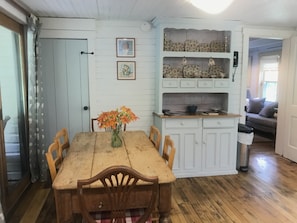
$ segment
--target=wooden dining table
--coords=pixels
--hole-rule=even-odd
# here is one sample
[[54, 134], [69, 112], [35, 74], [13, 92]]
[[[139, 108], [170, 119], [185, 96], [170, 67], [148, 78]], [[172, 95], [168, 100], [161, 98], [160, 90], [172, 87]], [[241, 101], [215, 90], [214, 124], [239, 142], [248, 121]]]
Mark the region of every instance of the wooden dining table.
[[[131, 167], [143, 174], [149, 176], [158, 176], [159, 180], [159, 194], [157, 204], [160, 217], [160, 222], [170, 222], [171, 199], [172, 191], [171, 187], [176, 178], [153, 145], [144, 131], [126, 131], [122, 133], [123, 145], [117, 148], [111, 147], [111, 132], [82, 132], [76, 134], [71, 143], [70, 147], [64, 160], [52, 185], [54, 191], [56, 208], [57, 222], [73, 222], [75, 214], [80, 213], [77, 192], [77, 180], [89, 178], [95, 175], [110, 166], [117, 165], [125, 165]], [[87, 205], [91, 210], [98, 210], [98, 205], [95, 201], [100, 195], [98, 191], [102, 185], [98, 184], [93, 186], [90, 190], [91, 195]], [[133, 207], [137, 207], [138, 201], [141, 205], [141, 196], [138, 196], [133, 202]], [[142, 189], [145, 194], [145, 185], [138, 185], [140, 191]], [[102, 187], [102, 194], [104, 192]]]

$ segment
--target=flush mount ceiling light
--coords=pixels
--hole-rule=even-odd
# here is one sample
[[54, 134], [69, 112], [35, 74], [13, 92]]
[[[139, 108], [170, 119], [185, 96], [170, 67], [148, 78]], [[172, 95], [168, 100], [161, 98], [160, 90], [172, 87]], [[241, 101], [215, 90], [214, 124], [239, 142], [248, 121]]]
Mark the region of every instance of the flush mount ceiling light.
[[208, 13], [213, 14], [217, 14], [225, 10], [233, 1], [234, 0], [188, 0], [192, 5]]

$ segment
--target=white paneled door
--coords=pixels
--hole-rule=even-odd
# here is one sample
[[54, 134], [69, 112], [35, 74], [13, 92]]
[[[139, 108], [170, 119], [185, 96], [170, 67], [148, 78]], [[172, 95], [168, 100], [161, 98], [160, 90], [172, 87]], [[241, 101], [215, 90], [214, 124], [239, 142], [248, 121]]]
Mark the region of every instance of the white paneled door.
[[276, 130], [283, 135], [285, 140], [282, 146], [284, 147], [284, 156], [292, 161], [297, 162], [297, 136], [296, 138], [297, 132], [297, 66], [296, 62], [297, 54], [297, 37], [293, 37], [291, 40], [289, 66], [289, 71], [286, 75], [288, 76], [286, 89], [284, 89], [286, 92], [285, 116], [285, 128]]
[[89, 100], [88, 73], [88, 56], [91, 54], [86, 54], [88, 48], [87, 45], [87, 40], [71, 39], [41, 39], [40, 56], [41, 75], [43, 80], [45, 107], [45, 135], [49, 137], [45, 140], [48, 146], [51, 143], [56, 131], [64, 127], [68, 128], [70, 140], [71, 140], [77, 132], [90, 131]]

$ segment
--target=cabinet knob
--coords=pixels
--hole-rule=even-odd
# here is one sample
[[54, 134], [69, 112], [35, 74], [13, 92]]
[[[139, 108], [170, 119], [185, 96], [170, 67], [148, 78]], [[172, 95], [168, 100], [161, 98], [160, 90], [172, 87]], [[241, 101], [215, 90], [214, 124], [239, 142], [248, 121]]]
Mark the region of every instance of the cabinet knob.
[[219, 121], [216, 123], [219, 125], [221, 125], [221, 122]]
[[181, 122], [180, 125], [183, 126], [184, 124], [184, 122]]

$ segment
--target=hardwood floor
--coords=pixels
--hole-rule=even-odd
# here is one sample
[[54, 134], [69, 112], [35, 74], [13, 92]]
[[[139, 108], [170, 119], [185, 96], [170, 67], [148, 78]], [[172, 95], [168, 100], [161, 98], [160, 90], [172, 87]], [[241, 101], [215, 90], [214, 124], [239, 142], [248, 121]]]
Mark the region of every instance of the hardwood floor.
[[[171, 218], [173, 223], [179, 223], [183, 222], [190, 223], [239, 222], [282, 223], [297, 222], [297, 164], [286, 159], [278, 155], [274, 154], [273, 142], [255, 136], [255, 141], [250, 148], [250, 163], [248, 172], [241, 172], [236, 175], [177, 179], [173, 186], [173, 192]], [[55, 208], [52, 190], [48, 189], [49, 193], [41, 211], [36, 210], [38, 217], [28, 222], [28, 218], [21, 217], [25, 211], [24, 207], [29, 207], [30, 200], [25, 196], [16, 212], [20, 219], [12, 219], [7, 223], [18, 222], [22, 222], [55, 223]], [[34, 186], [26, 195], [32, 198], [36, 190], [42, 190], [45, 186]]]

